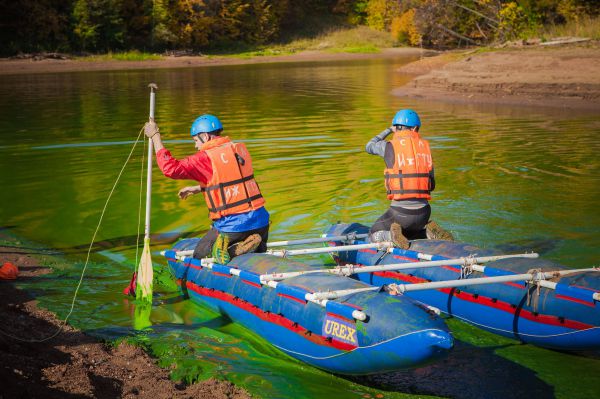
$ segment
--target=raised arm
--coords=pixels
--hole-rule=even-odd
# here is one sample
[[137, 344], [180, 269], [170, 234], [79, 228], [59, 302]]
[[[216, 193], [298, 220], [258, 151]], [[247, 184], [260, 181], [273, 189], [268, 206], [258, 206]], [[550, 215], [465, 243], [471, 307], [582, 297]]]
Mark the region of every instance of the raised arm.
[[379, 156], [384, 157], [385, 153], [386, 143], [387, 143], [386, 139], [388, 135], [392, 133], [392, 128], [388, 128], [371, 139], [366, 145], [366, 152], [370, 154]]

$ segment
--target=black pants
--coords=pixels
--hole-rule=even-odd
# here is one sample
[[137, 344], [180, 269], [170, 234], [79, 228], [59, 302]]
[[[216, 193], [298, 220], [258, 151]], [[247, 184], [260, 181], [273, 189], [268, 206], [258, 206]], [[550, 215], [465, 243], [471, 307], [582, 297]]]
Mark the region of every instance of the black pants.
[[[258, 229], [243, 232], [225, 233], [229, 238], [229, 249], [228, 251], [231, 258], [234, 257], [235, 244], [244, 240], [252, 234], [259, 234], [262, 240], [259, 246], [255, 252], [262, 253], [266, 252], [269, 228], [269, 225]], [[197, 259], [201, 259], [210, 256], [212, 252], [212, 248], [216, 240], [219, 233], [213, 226], [200, 240], [194, 250], [193, 257]]]
[[425, 227], [429, 220], [431, 213], [431, 208], [429, 204], [419, 209], [409, 209], [391, 206], [384, 214], [377, 219], [370, 229], [370, 233], [383, 230], [390, 230], [391, 224], [395, 222], [401, 225], [403, 234], [408, 240], [426, 238]]

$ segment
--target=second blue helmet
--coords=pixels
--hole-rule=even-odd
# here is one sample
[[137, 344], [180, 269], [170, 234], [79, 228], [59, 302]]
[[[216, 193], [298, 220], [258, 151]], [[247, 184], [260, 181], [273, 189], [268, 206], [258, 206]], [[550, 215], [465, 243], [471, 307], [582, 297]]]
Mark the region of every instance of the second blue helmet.
[[205, 114], [198, 117], [193, 123], [191, 127], [190, 132], [192, 137], [197, 135], [201, 133], [208, 133], [218, 135], [223, 129], [222, 125], [219, 119], [215, 116], [209, 114]]
[[404, 109], [399, 111], [398, 111], [393, 119], [392, 125], [400, 125], [410, 127], [420, 127], [421, 123], [420, 119], [417, 113], [410, 109]]

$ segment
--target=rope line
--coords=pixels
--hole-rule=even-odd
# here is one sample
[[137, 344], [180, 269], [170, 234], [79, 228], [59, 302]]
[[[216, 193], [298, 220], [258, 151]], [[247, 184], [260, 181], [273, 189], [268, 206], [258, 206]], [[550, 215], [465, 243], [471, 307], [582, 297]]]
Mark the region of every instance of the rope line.
[[32, 343], [41, 343], [52, 339], [60, 334], [63, 330], [74, 310], [75, 304], [79, 290], [82, 284], [85, 273], [89, 262], [90, 254], [105, 213], [111, 198], [122, 175], [128, 163], [131, 158], [137, 144], [140, 140], [144, 128], [142, 127], [134, 144], [114, 183], [102, 210], [97, 226], [89, 246], [85, 262], [81, 273], [80, 278], [75, 290], [69, 312], [56, 332], [46, 338], [40, 339], [26, 339], [20, 338], [0, 330], [0, 334], [21, 342]]

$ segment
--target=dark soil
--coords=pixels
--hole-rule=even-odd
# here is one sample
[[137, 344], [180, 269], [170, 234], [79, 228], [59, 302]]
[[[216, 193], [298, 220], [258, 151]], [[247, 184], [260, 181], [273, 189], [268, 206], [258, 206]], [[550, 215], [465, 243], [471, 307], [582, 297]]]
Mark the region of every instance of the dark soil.
[[[101, 342], [68, 325], [54, 338], [40, 343], [23, 342], [43, 339], [54, 334], [62, 323], [54, 314], [37, 306], [36, 301], [25, 292], [16, 288], [14, 281], [0, 281], [0, 395], [0, 399], [17, 398], [150, 398], [250, 398], [249, 394], [229, 382], [212, 379], [187, 386], [170, 380], [168, 371], [157, 366], [155, 360], [139, 348], [125, 343], [114, 346]], [[31, 250], [5, 245], [0, 247], [0, 265], [10, 261], [19, 267], [20, 273], [18, 280], [35, 279], [52, 271], [43, 266]]]

